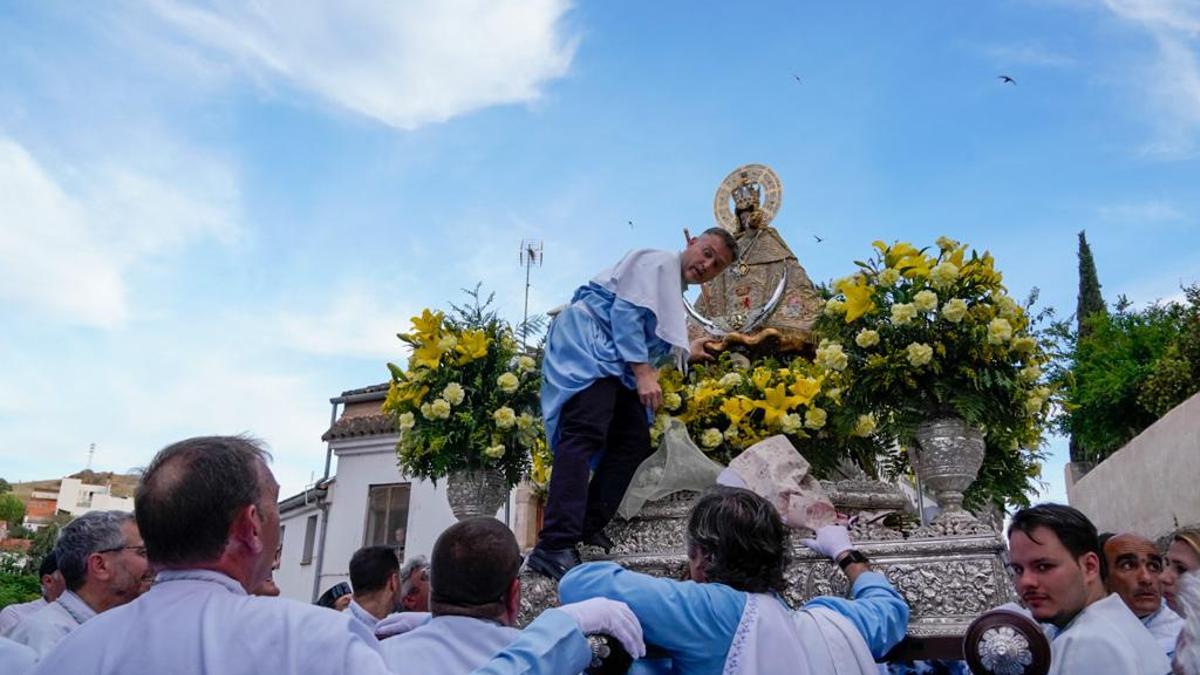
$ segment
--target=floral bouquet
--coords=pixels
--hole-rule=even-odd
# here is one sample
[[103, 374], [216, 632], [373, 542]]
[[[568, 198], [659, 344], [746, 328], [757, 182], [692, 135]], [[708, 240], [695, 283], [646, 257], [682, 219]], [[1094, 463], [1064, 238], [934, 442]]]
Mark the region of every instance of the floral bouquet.
[[540, 381], [538, 363], [531, 355], [523, 354], [510, 326], [488, 309], [492, 298], [480, 304], [477, 290], [467, 292], [474, 300], [473, 306], [454, 307], [450, 316], [427, 309], [412, 319], [412, 331], [397, 336], [413, 348], [407, 370], [390, 363], [391, 385], [382, 410], [392, 416], [401, 435], [397, 447], [400, 468], [409, 475], [435, 480], [460, 470], [489, 469], [501, 472], [509, 486], [516, 485], [530, 470], [530, 453], [544, 452], [545, 440], [539, 409]]

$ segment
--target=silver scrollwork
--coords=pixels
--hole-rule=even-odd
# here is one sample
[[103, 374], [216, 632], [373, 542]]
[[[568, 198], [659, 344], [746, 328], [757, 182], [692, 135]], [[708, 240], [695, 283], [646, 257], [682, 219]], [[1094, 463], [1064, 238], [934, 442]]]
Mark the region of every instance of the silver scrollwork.
[[981, 664], [993, 675], [1022, 675], [1033, 661], [1033, 656], [1028, 640], [1010, 626], [997, 626], [986, 631], [981, 637], [977, 649]]

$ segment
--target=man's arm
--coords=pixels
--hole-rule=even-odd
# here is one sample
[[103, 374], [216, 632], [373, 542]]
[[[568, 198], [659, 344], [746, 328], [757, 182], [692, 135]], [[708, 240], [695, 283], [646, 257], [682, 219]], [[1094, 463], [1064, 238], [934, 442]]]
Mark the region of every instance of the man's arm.
[[474, 671], [472, 675], [555, 675], [561, 673], [581, 673], [590, 664], [592, 656], [589, 644], [576, 622], [564, 612], [554, 609], [547, 609], [523, 630], [517, 638], [482, 667]]
[[851, 621], [863, 636], [873, 656], [879, 659], [904, 638], [907, 628], [910, 610], [906, 602], [883, 575], [868, 569], [858, 572], [852, 586], [851, 599], [823, 596], [812, 599], [805, 607], [824, 607], [843, 615]]
[[618, 298], [614, 298], [610, 316], [614, 344], [621, 358], [628, 363], [635, 376], [638, 394], [642, 403], [654, 411], [661, 405], [662, 395], [657, 376], [657, 371], [651, 363], [646, 335], [647, 310]]

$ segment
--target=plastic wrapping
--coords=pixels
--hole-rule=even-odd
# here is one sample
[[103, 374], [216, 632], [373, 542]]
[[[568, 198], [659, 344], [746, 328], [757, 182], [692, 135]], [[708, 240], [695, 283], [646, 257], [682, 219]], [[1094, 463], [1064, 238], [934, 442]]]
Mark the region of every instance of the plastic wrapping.
[[678, 420], [672, 419], [662, 437], [659, 449], [642, 462], [633, 477], [617, 512], [620, 517], [629, 519], [636, 515], [647, 501], [655, 500], [680, 491], [701, 491], [715, 484], [717, 477], [725, 467], [707, 457], [692, 441], [685, 426]]

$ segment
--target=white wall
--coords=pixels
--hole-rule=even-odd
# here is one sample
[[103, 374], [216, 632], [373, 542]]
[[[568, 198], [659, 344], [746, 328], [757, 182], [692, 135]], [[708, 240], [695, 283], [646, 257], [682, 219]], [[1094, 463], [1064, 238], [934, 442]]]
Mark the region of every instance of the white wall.
[[[305, 602], [312, 602], [313, 584], [317, 558], [321, 523], [321, 511], [315, 502], [281, 515], [281, 525], [285, 526], [279, 569], [274, 571], [274, 577], [283, 597]], [[303, 553], [307, 521], [311, 515], [317, 515], [317, 528], [312, 562], [305, 564], [301, 564]], [[336, 481], [328, 489], [326, 503], [330, 503], [336, 489]]]
[[1132, 531], [1153, 539], [1168, 533], [1180, 525], [1200, 524], [1200, 490], [1196, 487], [1200, 474], [1200, 393], [1175, 408], [1077, 481], [1072, 484], [1069, 468], [1067, 490], [1069, 503], [1084, 512], [1096, 525], [1099, 531]]
[[61, 481], [57, 499], [57, 509], [68, 513], [74, 517], [94, 510], [118, 510], [132, 512], [134, 507], [134, 500], [130, 498], [117, 497], [110, 494], [109, 486], [102, 486], [83, 484], [80, 479], [70, 478], [65, 478]]

